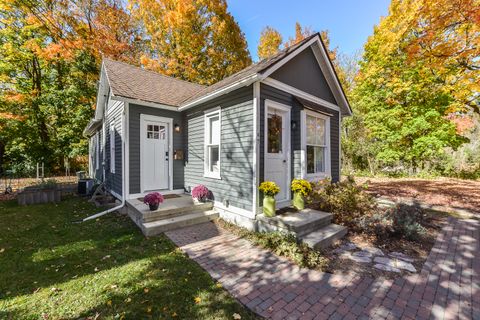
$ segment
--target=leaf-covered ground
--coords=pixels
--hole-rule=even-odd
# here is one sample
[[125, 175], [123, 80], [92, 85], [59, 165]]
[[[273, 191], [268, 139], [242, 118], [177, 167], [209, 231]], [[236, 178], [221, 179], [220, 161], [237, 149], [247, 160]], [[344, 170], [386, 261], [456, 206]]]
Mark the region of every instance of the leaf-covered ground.
[[75, 319], [79, 318], [114, 319], [142, 319], [147, 318], [160, 319], [231, 319], [235, 318], [248, 319], [255, 317], [232, 298], [228, 293], [194, 262], [189, 259], [164, 236], [146, 239], [127, 217], [112, 215], [78, 225], [71, 222], [100, 210], [82, 199], [71, 198], [57, 205], [53, 204], [18, 207], [15, 201], [0, 202], [0, 319]]
[[372, 178], [356, 177], [357, 183], [361, 183], [368, 182], [368, 191], [376, 196], [384, 197], [395, 201], [403, 199], [414, 200], [430, 205], [444, 207], [445, 211], [467, 210], [473, 213], [480, 218], [480, 181], [449, 178], [427, 179], [405, 178]]

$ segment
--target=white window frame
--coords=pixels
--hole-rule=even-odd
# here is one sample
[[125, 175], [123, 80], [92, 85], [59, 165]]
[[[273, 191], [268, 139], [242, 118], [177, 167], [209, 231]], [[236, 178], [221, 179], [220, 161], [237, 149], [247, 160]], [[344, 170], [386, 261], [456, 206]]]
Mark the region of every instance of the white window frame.
[[114, 121], [113, 119], [113, 123], [110, 124], [109, 133], [110, 141], [109, 139], [110, 149], [110, 172], [115, 174], [115, 131]]
[[[331, 136], [330, 127], [330, 117], [327, 115], [307, 109], [301, 110], [301, 128], [302, 150], [301, 158], [302, 166], [302, 177], [309, 180], [314, 180], [318, 179], [331, 178], [331, 151], [330, 134]], [[307, 115], [325, 120], [325, 129], [326, 133], [325, 137], [326, 141], [325, 162], [325, 172], [311, 173], [307, 173], [307, 130], [306, 123]]]
[[96, 170], [99, 170], [100, 166], [99, 167], [100, 159], [100, 134], [98, 131], [95, 136], [95, 144], [96, 162], [96, 166], [95, 164]]
[[[216, 179], [221, 179], [221, 132], [222, 124], [221, 113], [221, 109], [219, 106], [218, 108], [212, 109], [205, 111], [204, 116], [204, 177]], [[208, 151], [209, 143], [208, 143], [210, 135], [210, 118], [214, 117], [218, 115], [219, 121], [219, 145], [218, 143], [219, 152], [218, 169], [219, 167], [218, 173], [209, 170], [210, 166], [207, 160], [211, 158], [207, 156]]]

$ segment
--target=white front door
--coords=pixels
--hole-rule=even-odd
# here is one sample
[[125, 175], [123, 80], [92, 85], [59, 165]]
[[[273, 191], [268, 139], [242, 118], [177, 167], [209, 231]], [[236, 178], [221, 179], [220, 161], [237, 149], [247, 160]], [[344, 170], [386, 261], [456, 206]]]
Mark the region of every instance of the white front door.
[[141, 123], [142, 127], [141, 134], [142, 144], [142, 162], [141, 166], [142, 176], [142, 185], [143, 191], [157, 190], [169, 188], [169, 126], [167, 122], [156, 121], [149, 119], [142, 119]]
[[290, 174], [290, 163], [289, 159], [290, 155], [290, 111], [275, 104], [270, 103], [266, 103], [265, 136], [265, 148], [264, 181], [274, 181], [280, 188], [280, 192], [276, 197], [277, 202], [288, 201], [290, 198], [289, 178]]

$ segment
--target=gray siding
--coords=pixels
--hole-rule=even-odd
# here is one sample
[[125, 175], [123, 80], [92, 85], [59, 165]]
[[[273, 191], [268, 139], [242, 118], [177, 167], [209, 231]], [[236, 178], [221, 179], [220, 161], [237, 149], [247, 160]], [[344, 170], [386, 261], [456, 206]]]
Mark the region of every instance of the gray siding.
[[[105, 175], [106, 185], [108, 189], [113, 190], [116, 194], [122, 195], [122, 116], [124, 108], [124, 102], [109, 99], [106, 112], [105, 122], [106, 144], [104, 149], [105, 155]], [[110, 135], [110, 127], [113, 123], [115, 130], [115, 135], [114, 139], [115, 143], [115, 173], [111, 173], [110, 148], [110, 139], [113, 139]]]
[[[260, 100], [260, 182], [264, 181], [264, 128], [265, 106], [265, 99], [269, 99], [287, 105], [292, 106], [291, 113], [291, 120], [296, 122], [297, 126], [295, 130], [291, 129], [291, 166], [292, 178], [300, 177], [301, 171], [301, 129], [300, 112], [304, 106], [292, 95], [288, 93], [263, 84], [261, 85]], [[331, 162], [331, 167], [332, 181], [337, 182], [340, 177], [339, 150], [339, 115], [337, 111], [321, 106], [317, 106], [317, 110], [334, 115], [330, 119], [330, 140]]]
[[[173, 119], [173, 124], [178, 124], [181, 129], [180, 133], [173, 131], [173, 150], [185, 150], [184, 135], [185, 127], [182, 114], [176, 111], [165, 110], [134, 104], [129, 104], [129, 148], [130, 146], [129, 161], [130, 183], [129, 190], [130, 194], [139, 193], [141, 192], [140, 178], [141, 174], [140, 167], [140, 115], [143, 114], [158, 116]], [[173, 189], [184, 189], [184, 160], [173, 160], [173, 155], [170, 155], [169, 159], [173, 162]]]
[[318, 97], [334, 104], [338, 104], [337, 103], [319, 66], [315, 56], [311, 48], [308, 48], [293, 58], [283, 66], [272, 74], [271, 77], [277, 80]]
[[[242, 88], [187, 111], [185, 117], [188, 129], [186, 135], [188, 143], [186, 156], [185, 173], [185, 187], [190, 189], [200, 184], [206, 185], [212, 192], [216, 201], [222, 202], [227, 199], [232, 207], [233, 206], [248, 210], [252, 209], [253, 188], [252, 184], [253, 174], [253, 87]], [[221, 106], [221, 179], [204, 178], [204, 111]]]

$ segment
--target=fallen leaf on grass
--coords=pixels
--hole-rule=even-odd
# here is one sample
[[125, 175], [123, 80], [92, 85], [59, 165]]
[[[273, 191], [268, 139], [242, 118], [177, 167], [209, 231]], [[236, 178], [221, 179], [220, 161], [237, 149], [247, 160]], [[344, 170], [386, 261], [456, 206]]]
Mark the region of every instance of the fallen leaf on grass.
[[176, 311], [175, 313], [174, 311], [172, 314], [172, 317], [176, 317], [177, 315]]
[[147, 307], [146, 311], [147, 313], [151, 313], [152, 309], [152, 307]]
[[233, 319], [238, 320], [240, 320], [242, 318], [240, 314], [236, 313], [233, 314]]
[[221, 283], [217, 283], [216, 286], [218, 288], [222, 288], [222, 284]]
[[110, 258], [111, 256], [112, 255], [107, 255], [103, 257], [102, 260], [105, 260]]
[[125, 299], [125, 302], [128, 303], [132, 301], [133, 300], [129, 297]]
[[5, 250], [5, 248], [1, 248], [0, 251], [0, 253], [3, 253]]
[[149, 288], [144, 288], [144, 292], [146, 295], [149, 291]]
[[195, 297], [194, 301], [195, 301], [196, 304], [199, 304], [201, 302], [201, 298], [199, 297]]
[[112, 305], [112, 301], [110, 300], [108, 300], [107, 303], [108, 306], [111, 306]]

